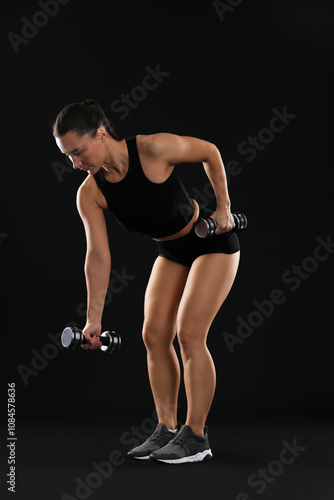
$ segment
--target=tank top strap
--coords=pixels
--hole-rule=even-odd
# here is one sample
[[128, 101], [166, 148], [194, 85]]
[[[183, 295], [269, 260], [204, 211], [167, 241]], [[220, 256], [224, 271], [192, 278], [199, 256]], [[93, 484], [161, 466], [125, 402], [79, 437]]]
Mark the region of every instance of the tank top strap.
[[131, 136], [127, 138], [126, 137], [127, 149], [128, 147], [129, 161], [129, 170], [127, 176], [132, 178], [134, 177], [138, 178], [142, 177], [143, 173], [136, 142], [136, 136]]

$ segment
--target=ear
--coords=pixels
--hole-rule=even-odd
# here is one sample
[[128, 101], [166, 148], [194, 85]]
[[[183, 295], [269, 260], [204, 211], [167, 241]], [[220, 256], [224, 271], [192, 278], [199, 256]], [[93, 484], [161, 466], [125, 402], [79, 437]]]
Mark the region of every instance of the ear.
[[107, 139], [108, 135], [104, 127], [99, 127], [97, 130], [96, 137], [100, 142], [104, 143]]

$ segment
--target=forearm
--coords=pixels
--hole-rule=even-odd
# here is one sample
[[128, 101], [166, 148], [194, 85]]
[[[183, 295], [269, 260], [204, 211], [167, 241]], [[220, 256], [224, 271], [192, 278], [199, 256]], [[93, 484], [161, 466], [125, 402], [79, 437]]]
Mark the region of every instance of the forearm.
[[203, 162], [203, 166], [213, 188], [216, 198], [217, 206], [217, 210], [230, 207], [230, 201], [227, 184], [227, 179], [224, 165], [218, 148], [214, 147], [212, 153], [207, 161]]
[[103, 256], [95, 252], [90, 252], [86, 254], [85, 267], [85, 272], [87, 291], [87, 323], [100, 323], [104, 307], [106, 293], [108, 288], [111, 268], [111, 259], [110, 254]]

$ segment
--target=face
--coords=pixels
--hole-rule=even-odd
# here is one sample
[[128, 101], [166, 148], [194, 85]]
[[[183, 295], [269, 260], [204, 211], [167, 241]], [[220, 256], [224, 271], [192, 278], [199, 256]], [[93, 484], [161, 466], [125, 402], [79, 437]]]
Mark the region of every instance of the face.
[[105, 160], [105, 148], [106, 132], [102, 128], [97, 131], [95, 138], [91, 138], [89, 135], [80, 136], [76, 133], [72, 131], [69, 132], [64, 136], [60, 138], [56, 138], [56, 142], [61, 152], [66, 155], [71, 159], [74, 169], [78, 169], [86, 171], [88, 174], [93, 175], [101, 168]]

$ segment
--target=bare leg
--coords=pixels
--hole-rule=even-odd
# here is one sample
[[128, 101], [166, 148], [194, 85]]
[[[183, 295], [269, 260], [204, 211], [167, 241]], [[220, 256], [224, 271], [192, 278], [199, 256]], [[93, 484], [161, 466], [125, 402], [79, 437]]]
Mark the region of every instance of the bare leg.
[[203, 436], [204, 427], [214, 394], [216, 379], [214, 364], [206, 344], [207, 335], [212, 322], [231, 289], [237, 271], [239, 260], [239, 252], [231, 255], [217, 253], [202, 255], [195, 260], [190, 270], [179, 308], [177, 322], [178, 339], [180, 344], [182, 360], [184, 367], [184, 378], [188, 407], [186, 424], [191, 427], [194, 433]]
[[170, 429], [175, 429], [177, 422], [177, 401], [180, 383], [180, 365], [173, 344], [176, 333], [176, 319], [178, 307], [189, 271], [189, 268], [162, 257], [158, 257], [154, 263], [145, 295], [144, 313], [143, 338], [147, 351], [148, 374], [159, 422], [163, 423]]

